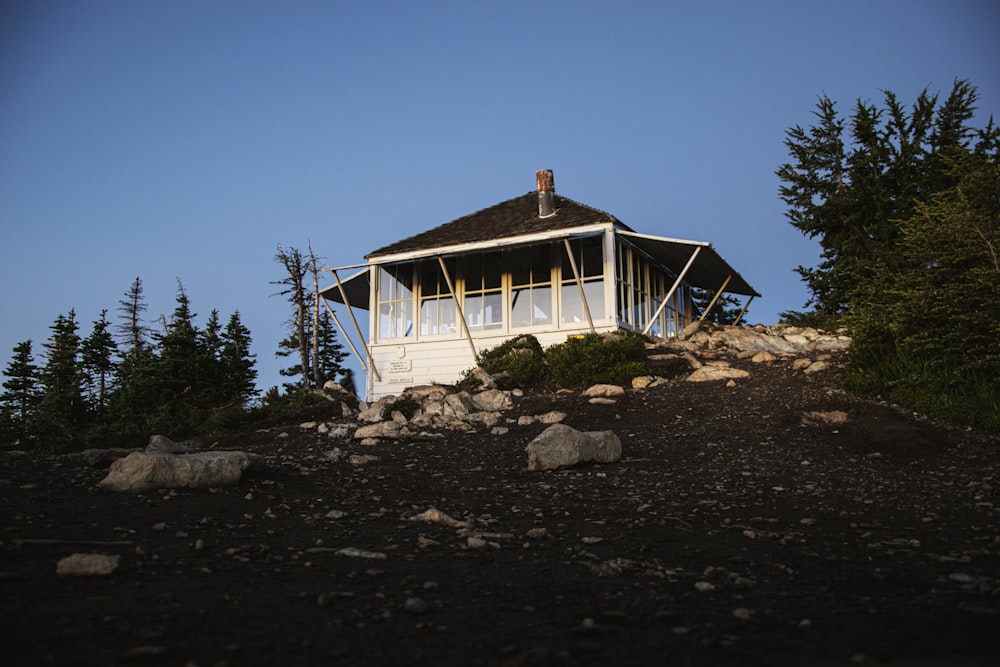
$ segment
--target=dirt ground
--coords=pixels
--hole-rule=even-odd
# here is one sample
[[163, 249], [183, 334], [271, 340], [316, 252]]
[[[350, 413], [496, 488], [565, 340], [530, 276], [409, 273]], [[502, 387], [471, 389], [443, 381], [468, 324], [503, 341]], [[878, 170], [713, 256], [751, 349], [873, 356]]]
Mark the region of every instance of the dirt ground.
[[[516, 426], [501, 436], [481, 430], [365, 446], [293, 425], [215, 443], [215, 449], [242, 449], [264, 455], [268, 466], [231, 488], [118, 494], [95, 487], [106, 471], [71, 458], [0, 453], [0, 656], [4, 665], [156, 665], [186, 667], [261, 665], [1000, 665], [1000, 441], [995, 435], [939, 424], [836, 389], [836, 370], [805, 377], [781, 363], [745, 366], [752, 375], [733, 386], [681, 381], [626, 395], [615, 405], [590, 405], [578, 392], [520, 398], [508, 417], [560, 409], [570, 414], [564, 423], [582, 430], [613, 429], [624, 443], [622, 461], [544, 473], [527, 471], [524, 447], [545, 425]], [[107, 576], [58, 577], [56, 562], [76, 552], [120, 555], [119, 569]], [[807, 411], [847, 412], [845, 424], [802, 418]], [[433, 507], [459, 523], [413, 520]]]

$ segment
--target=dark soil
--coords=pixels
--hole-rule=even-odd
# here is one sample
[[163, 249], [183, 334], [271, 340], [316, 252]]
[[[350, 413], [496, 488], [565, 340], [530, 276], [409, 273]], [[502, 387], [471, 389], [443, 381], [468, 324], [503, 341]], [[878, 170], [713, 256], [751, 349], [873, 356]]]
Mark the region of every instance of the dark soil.
[[[511, 424], [507, 434], [461, 433], [367, 446], [293, 425], [215, 443], [215, 449], [242, 449], [263, 455], [269, 465], [232, 488], [117, 494], [96, 487], [106, 470], [84, 466], [77, 458], [0, 454], [0, 657], [5, 665], [514, 665], [996, 665], [1000, 655], [1000, 443], [995, 435], [940, 424], [836, 389], [836, 371], [805, 376], [782, 363], [746, 366], [752, 376], [735, 385], [681, 382], [628, 394], [615, 405], [591, 405], [578, 392], [524, 397], [507, 416], [564, 410], [567, 424], [582, 430], [614, 429], [624, 443], [621, 462], [543, 473], [527, 471], [524, 446], [546, 426]], [[55, 563], [75, 552], [119, 554], [120, 567], [110, 576], [59, 577]], [[803, 424], [804, 411], [847, 411], [844, 424]], [[469, 528], [411, 520], [433, 506]], [[350, 454], [378, 457], [364, 463]]]

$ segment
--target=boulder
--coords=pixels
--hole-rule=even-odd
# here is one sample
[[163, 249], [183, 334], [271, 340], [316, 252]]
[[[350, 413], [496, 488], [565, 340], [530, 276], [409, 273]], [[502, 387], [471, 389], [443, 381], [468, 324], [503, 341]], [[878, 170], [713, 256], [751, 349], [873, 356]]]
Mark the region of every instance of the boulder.
[[261, 457], [241, 451], [217, 451], [178, 455], [152, 452], [135, 452], [112, 463], [108, 474], [98, 485], [106, 490], [137, 493], [164, 488], [214, 488], [234, 485], [239, 482], [244, 471], [261, 464]]
[[383, 421], [359, 427], [354, 434], [354, 439], [381, 438], [399, 438], [403, 431], [403, 425], [396, 421]]
[[75, 553], [61, 559], [57, 564], [57, 576], [106, 576], [112, 574], [117, 568], [120, 562], [120, 556], [95, 553]]
[[748, 371], [727, 366], [715, 365], [707, 365], [700, 368], [687, 377], [685, 381], [694, 382], [699, 382], [737, 379], [749, 377]]
[[825, 361], [820, 360], [812, 363], [806, 368], [802, 371], [806, 374], [811, 374], [824, 371], [829, 368], [829, 364]]
[[563, 424], [552, 424], [527, 445], [526, 450], [528, 457], [528, 470], [541, 471], [571, 466], [590, 461], [601, 462], [613, 462], [620, 459], [622, 450], [620, 439], [612, 430], [604, 431], [582, 432]]
[[586, 389], [583, 393], [584, 396], [590, 397], [611, 398], [623, 396], [625, 394], [625, 390], [622, 386], [609, 384], [596, 384]]
[[494, 388], [483, 391], [472, 396], [472, 402], [479, 410], [487, 412], [494, 412], [506, 410], [512, 407], [512, 403], [509, 392]]

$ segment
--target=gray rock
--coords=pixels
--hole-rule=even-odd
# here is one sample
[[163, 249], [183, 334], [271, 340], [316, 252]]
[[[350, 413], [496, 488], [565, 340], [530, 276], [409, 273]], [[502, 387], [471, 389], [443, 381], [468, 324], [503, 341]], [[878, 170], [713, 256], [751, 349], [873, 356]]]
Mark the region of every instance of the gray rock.
[[476, 394], [472, 396], [472, 403], [480, 410], [486, 412], [496, 412], [506, 410], [513, 406], [512, 404], [509, 392], [494, 388]]
[[262, 460], [259, 456], [239, 451], [218, 451], [178, 455], [152, 452], [135, 452], [112, 463], [108, 474], [98, 485], [102, 488], [113, 491], [139, 493], [162, 488], [215, 488], [236, 485], [246, 470], [261, 464]]
[[613, 462], [619, 460], [622, 452], [620, 439], [611, 431], [582, 432], [563, 424], [553, 424], [528, 444], [526, 450], [528, 457], [528, 469], [535, 471], [547, 470], [570, 466], [590, 461], [603, 462]]

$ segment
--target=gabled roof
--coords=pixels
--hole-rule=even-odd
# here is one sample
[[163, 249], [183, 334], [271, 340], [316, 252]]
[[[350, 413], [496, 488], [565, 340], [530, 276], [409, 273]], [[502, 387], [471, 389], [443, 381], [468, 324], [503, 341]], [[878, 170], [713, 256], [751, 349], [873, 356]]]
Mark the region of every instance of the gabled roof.
[[541, 218], [538, 214], [538, 194], [534, 190], [524, 195], [508, 200], [375, 250], [364, 257], [369, 259], [390, 255], [472, 243], [479, 243], [547, 232], [567, 230], [600, 223], [612, 223], [624, 229], [629, 229], [609, 213], [595, 209], [567, 198], [555, 195], [554, 199], [556, 210], [555, 214]]

